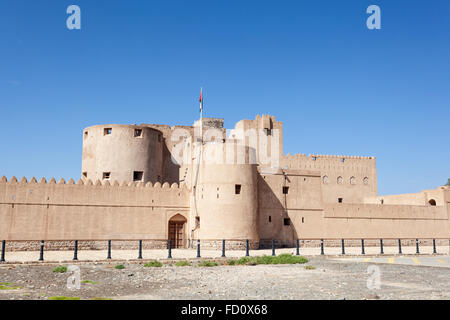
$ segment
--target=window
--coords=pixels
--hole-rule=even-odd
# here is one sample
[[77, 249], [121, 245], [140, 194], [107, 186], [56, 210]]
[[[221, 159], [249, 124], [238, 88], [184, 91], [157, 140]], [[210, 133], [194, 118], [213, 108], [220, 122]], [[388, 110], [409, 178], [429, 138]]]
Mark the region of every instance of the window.
[[289, 191], [289, 187], [285, 186], [283, 186], [283, 194], [288, 194]]
[[133, 174], [133, 181], [142, 181], [143, 177], [143, 172], [141, 171], [134, 171]]
[[337, 183], [340, 184], [344, 183], [343, 182], [343, 179], [340, 175], [337, 179]]
[[83, 172], [82, 174], [83, 178], [87, 178], [87, 174], [88, 176], [87, 172]]
[[343, 198], [338, 198], [338, 203], [343, 203]]
[[381, 199], [381, 204], [384, 204], [384, 199]]
[[269, 219], [269, 223], [272, 222], [271, 216], [270, 215], [268, 221]]
[[284, 218], [284, 224], [285, 226], [289, 226], [291, 223], [291, 222], [290, 218]]
[[302, 223], [304, 223], [304, 217], [302, 217]]
[[110, 179], [110, 172], [104, 172], [103, 175], [103, 179], [107, 179], [105, 180]]
[[366, 176], [363, 180], [363, 184], [366, 185], [368, 185], [369, 181], [369, 178], [367, 177]]
[[112, 128], [105, 128], [104, 131], [104, 135], [110, 135], [112, 132]]
[[355, 185], [356, 183], [356, 178], [355, 177], [351, 177], [350, 179], [350, 183], [351, 185]]
[[84, 132], [84, 138], [87, 138], [88, 136], [88, 131]]
[[434, 199], [430, 199], [429, 202], [430, 205], [432, 206], [436, 206], [436, 201]]
[[142, 137], [142, 129], [135, 129], [134, 132], [134, 137]]
[[265, 134], [268, 135], [266, 136], [271, 135], [271, 129], [267, 128], [264, 128]]
[[341, 162], [345, 162], [345, 158], [341, 158]]
[[240, 184], [236, 184], [235, 187], [235, 194], [240, 194], [241, 190], [241, 185]]
[[329, 181], [328, 176], [324, 176], [323, 179], [323, 184], [328, 184]]
[[200, 217], [196, 216], [198, 217], [195, 217], [195, 224], [196, 228], [200, 228]]

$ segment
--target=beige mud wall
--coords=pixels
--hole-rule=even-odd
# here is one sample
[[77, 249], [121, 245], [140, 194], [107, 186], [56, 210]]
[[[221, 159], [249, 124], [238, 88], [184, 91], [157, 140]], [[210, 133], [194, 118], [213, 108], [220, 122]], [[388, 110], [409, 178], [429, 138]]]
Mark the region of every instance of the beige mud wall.
[[377, 197], [377, 184], [376, 161], [374, 157], [344, 156], [312, 155], [297, 154], [291, 155], [283, 156], [280, 162], [282, 168], [298, 170], [307, 170], [318, 171], [321, 173], [323, 197], [324, 203], [338, 203], [338, 198], [342, 198], [343, 203], [361, 203], [365, 197]]
[[89, 180], [85, 185], [80, 181], [74, 185], [72, 180], [65, 184], [62, 180], [57, 184], [53, 178], [48, 184], [44, 181], [38, 183], [33, 179], [27, 183], [24, 179], [19, 182], [14, 178], [8, 183], [4, 177], [0, 182], [0, 240], [104, 240], [127, 239], [134, 240], [167, 239], [168, 220], [178, 213], [188, 218], [188, 207], [189, 199], [187, 189], [176, 184], [171, 186], [166, 182], [162, 187], [159, 182], [154, 185], [140, 183], [120, 186], [116, 182], [112, 187], [109, 183], [93, 185]]

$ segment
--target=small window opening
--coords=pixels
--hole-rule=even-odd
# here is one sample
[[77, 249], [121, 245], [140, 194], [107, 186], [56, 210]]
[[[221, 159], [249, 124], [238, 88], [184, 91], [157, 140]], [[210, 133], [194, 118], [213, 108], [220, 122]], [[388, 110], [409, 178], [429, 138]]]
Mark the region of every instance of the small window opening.
[[302, 217], [302, 223], [304, 223], [304, 217]]
[[290, 218], [284, 218], [284, 224], [285, 226], [289, 226], [291, 223], [291, 222]]
[[135, 129], [134, 132], [134, 137], [142, 137], [142, 129]]
[[345, 162], [345, 158], [341, 158], [341, 162]]
[[430, 205], [432, 206], [436, 206], [436, 201], [434, 199], [430, 199], [429, 202]]
[[235, 194], [240, 194], [241, 190], [241, 185], [240, 184], [236, 184], [235, 187]]
[[384, 199], [381, 199], [381, 204], [384, 204]]
[[87, 172], [83, 172], [82, 175], [84, 178], [87, 178]]
[[288, 194], [289, 190], [289, 187], [285, 186], [283, 188], [283, 194]]
[[105, 128], [104, 131], [104, 135], [110, 135], [112, 132], [112, 128]]
[[338, 198], [338, 203], [342, 203], [343, 202], [343, 198]]
[[267, 135], [271, 135], [271, 129], [267, 128], [264, 129], [266, 135], [269, 136]]
[[142, 181], [143, 177], [143, 172], [141, 171], [134, 171], [133, 174], [133, 181]]
[[268, 222], [272, 222], [271, 216], [270, 215], [268, 220], [270, 221]]
[[198, 217], [195, 217], [195, 224], [196, 228], [200, 228], [200, 217], [196, 216]]
[[103, 175], [103, 179], [110, 179], [110, 172], [104, 172]]
[[84, 138], [87, 138], [88, 136], [88, 131], [84, 132]]

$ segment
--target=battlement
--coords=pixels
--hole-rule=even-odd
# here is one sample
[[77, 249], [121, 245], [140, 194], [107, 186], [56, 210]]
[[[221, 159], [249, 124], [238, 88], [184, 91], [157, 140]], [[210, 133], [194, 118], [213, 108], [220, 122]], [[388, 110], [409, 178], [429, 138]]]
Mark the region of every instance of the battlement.
[[339, 155], [329, 155], [309, 154], [310, 155], [302, 154], [297, 154], [291, 155], [289, 152], [285, 157], [285, 158], [290, 159], [297, 159], [301, 158], [313, 160], [322, 159], [340, 159], [338, 160], [347, 159], [360, 159], [371, 160], [375, 160], [376, 158], [372, 156], [359, 156]]
[[34, 184], [41, 185], [49, 185], [53, 184], [58, 185], [68, 185], [87, 186], [110, 187], [122, 187], [148, 188], [171, 189], [182, 189], [187, 187], [183, 184], [164, 182], [163, 183], [159, 182], [154, 183], [150, 182], [145, 183], [143, 182], [128, 182], [124, 181], [120, 182], [116, 180], [111, 181], [107, 180], [100, 181], [100, 180], [93, 181], [89, 179], [79, 179], [75, 182], [72, 178], [66, 182], [64, 178], [61, 178], [57, 183], [55, 178], [52, 177], [48, 182], [44, 177], [38, 181], [34, 176], [28, 181], [26, 177], [22, 177], [19, 181], [14, 175], [9, 181], [5, 175], [0, 178], [0, 184], [13, 185], [30, 185]]

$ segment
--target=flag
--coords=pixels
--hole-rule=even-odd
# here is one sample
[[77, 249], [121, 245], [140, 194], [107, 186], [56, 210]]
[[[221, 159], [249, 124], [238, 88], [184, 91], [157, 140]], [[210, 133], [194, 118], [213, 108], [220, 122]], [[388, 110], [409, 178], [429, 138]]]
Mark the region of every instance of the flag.
[[200, 103], [200, 112], [202, 111], [203, 107], [203, 102], [202, 87], [201, 89], [199, 101]]

